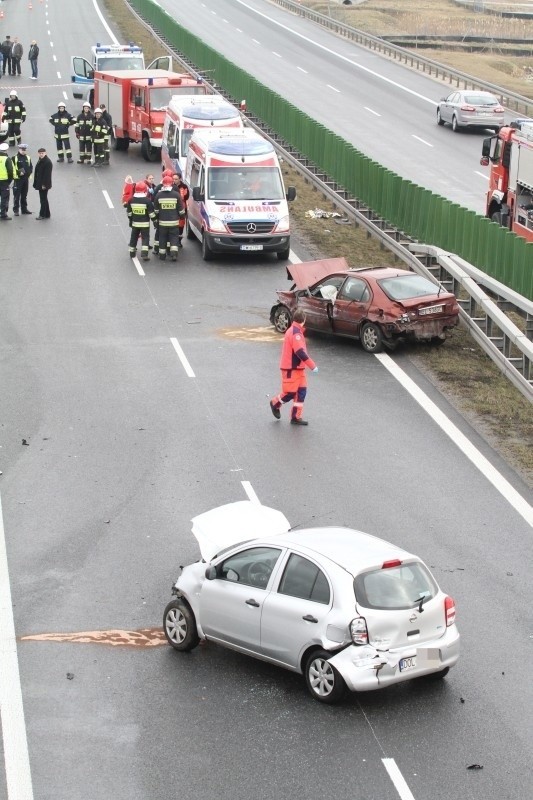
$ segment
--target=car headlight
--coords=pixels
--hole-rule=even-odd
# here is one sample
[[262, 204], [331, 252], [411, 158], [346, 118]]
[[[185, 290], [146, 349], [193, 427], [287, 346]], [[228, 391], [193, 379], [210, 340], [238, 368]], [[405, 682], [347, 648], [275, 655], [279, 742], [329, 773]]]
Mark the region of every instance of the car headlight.
[[210, 216], [209, 219], [209, 227], [211, 231], [220, 232], [226, 232], [226, 227], [220, 219], [216, 217]]
[[368, 644], [368, 633], [366, 621], [364, 617], [359, 617], [352, 620], [350, 624], [350, 632], [352, 640], [355, 645], [364, 645]]
[[279, 219], [276, 229], [276, 232], [289, 231], [289, 215], [286, 215], [283, 217]]

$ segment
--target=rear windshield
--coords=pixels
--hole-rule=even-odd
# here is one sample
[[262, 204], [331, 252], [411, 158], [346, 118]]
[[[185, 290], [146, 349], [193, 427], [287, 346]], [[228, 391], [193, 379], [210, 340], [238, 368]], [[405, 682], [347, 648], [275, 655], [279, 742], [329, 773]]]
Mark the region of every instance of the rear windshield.
[[438, 588], [428, 570], [420, 562], [413, 562], [390, 568], [374, 570], [357, 576], [354, 582], [354, 586], [357, 603], [367, 608], [400, 610], [419, 606], [437, 595]]
[[498, 101], [495, 97], [480, 95], [465, 95], [464, 99], [468, 104], [477, 106], [480, 105], [485, 105], [494, 106], [498, 105]]
[[414, 298], [437, 294], [439, 288], [425, 277], [413, 273], [412, 275], [402, 276], [396, 276], [379, 280], [378, 283], [390, 299], [399, 301]]

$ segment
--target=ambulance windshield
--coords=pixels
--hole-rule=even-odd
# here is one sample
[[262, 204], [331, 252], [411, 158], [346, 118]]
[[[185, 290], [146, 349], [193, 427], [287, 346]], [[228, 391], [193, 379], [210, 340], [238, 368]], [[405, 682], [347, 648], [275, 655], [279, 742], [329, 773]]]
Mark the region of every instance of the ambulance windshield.
[[225, 201], [252, 200], [268, 200], [272, 201], [284, 199], [284, 190], [280, 172], [278, 167], [210, 167], [208, 181], [208, 199], [213, 200]]

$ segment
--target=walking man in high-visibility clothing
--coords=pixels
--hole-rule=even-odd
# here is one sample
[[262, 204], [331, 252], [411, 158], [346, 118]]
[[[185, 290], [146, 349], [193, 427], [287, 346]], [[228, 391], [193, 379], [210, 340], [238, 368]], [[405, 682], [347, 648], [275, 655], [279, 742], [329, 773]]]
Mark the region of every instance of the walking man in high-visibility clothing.
[[280, 419], [281, 415], [280, 410], [282, 405], [293, 400], [290, 423], [294, 425], [307, 426], [308, 422], [302, 418], [303, 406], [307, 391], [307, 383], [305, 373], [306, 367], [314, 373], [318, 373], [318, 368], [307, 352], [304, 331], [305, 313], [297, 308], [293, 316], [293, 322], [285, 333], [280, 363], [282, 382], [282, 391], [269, 402], [272, 413], [276, 419]]

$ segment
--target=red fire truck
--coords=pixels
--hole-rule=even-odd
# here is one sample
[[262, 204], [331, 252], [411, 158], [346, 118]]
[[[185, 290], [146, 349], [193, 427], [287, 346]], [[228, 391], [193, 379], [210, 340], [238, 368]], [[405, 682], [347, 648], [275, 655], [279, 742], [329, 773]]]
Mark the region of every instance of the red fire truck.
[[513, 121], [510, 126], [501, 128], [498, 134], [483, 141], [481, 164], [486, 167], [490, 164], [489, 186], [486, 202], [486, 216], [528, 240], [533, 242], [533, 119], [521, 119]]
[[207, 87], [201, 80], [189, 74], [181, 74], [158, 69], [146, 70], [103, 72], [94, 72], [94, 107], [105, 104], [113, 122], [113, 147], [117, 150], [127, 150], [130, 143], [141, 143], [141, 154], [146, 161], [156, 161], [160, 159], [163, 128], [166, 110], [173, 95], [185, 94], [207, 94]]

